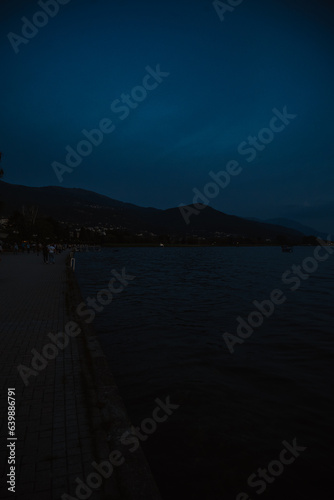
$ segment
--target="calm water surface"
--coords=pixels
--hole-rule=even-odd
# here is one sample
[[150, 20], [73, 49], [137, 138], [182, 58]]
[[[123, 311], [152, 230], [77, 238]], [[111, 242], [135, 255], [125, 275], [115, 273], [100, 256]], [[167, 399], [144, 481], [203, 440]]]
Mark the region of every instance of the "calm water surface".
[[[77, 253], [77, 274], [83, 297], [94, 296], [110, 281], [112, 268], [120, 271], [124, 266], [128, 274], [137, 276], [95, 319], [94, 324], [133, 423], [137, 425], [152, 414], [156, 398], [164, 399], [169, 396], [172, 403], [179, 404], [179, 409], [149, 437], [143, 446], [164, 500], [179, 499], [235, 499], [241, 491], [253, 498], [277, 499], [328, 498], [333, 460], [333, 335], [334, 255], [325, 262], [295, 291], [291, 291], [292, 284], [282, 283], [282, 274], [294, 264], [301, 265], [305, 258], [313, 256], [314, 247], [297, 247], [293, 254], [283, 254], [279, 248], [200, 248], [133, 248], [105, 249], [99, 253]], [[242, 344], [236, 344], [234, 354], [230, 353], [222, 336], [226, 332], [236, 335], [237, 317], [247, 318], [255, 308], [252, 302], [268, 299], [273, 289], [282, 289], [287, 300]], [[299, 446], [307, 447], [300, 457], [268, 486], [262, 495], [255, 493], [260, 488], [247, 485], [248, 476], [277, 459], [283, 447], [282, 441], [292, 442], [295, 437]]]

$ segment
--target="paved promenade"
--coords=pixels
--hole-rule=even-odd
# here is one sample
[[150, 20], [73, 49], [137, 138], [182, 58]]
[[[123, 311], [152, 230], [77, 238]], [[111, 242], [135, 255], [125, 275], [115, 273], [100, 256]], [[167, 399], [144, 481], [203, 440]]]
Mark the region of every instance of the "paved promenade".
[[[65, 306], [66, 284], [65, 260], [67, 252], [56, 256], [56, 265], [44, 265], [42, 257], [35, 254], [3, 255], [0, 265], [1, 337], [1, 481], [0, 498], [41, 499], [61, 498], [62, 493], [73, 492], [73, 486], [76, 476], [83, 478], [89, 473], [94, 456], [94, 446], [92, 442], [91, 424], [87, 409], [86, 395], [82, 380], [82, 370], [80, 358], [80, 339], [73, 338], [65, 348], [41, 370], [34, 370], [37, 375], [27, 374], [26, 381], [28, 385], [23, 382], [17, 367], [22, 364], [30, 369], [33, 356], [31, 350], [35, 349], [41, 354], [43, 347], [51, 341], [47, 336], [48, 332], [57, 333], [63, 330], [68, 320]], [[16, 398], [16, 494], [9, 492], [5, 477], [9, 473], [7, 438], [7, 390], [11, 387], [15, 388]], [[100, 498], [95, 491], [91, 498]]]
[[[102, 480], [102, 471], [97, 475], [92, 463], [112, 463], [110, 452], [120, 448], [119, 436], [132, 428], [108, 364], [91, 327], [79, 322], [81, 334], [70, 338], [64, 349], [54, 347], [44, 350], [47, 344], [55, 344], [48, 335], [66, 331], [70, 321], [78, 321], [74, 311], [82, 299], [75, 278], [65, 264], [68, 252], [56, 256], [55, 264], [44, 264], [42, 255], [30, 254], [4, 254], [0, 263], [0, 290], [1, 312], [0, 334], [1, 344], [1, 367], [0, 488], [0, 499], [41, 500], [59, 499], [68, 500], [82, 499], [125, 500], [159, 500], [160, 496], [141, 448], [135, 454], [124, 451], [125, 463], [118, 467], [114, 462], [113, 472]], [[15, 388], [16, 410], [15, 436], [18, 440], [10, 439], [7, 418], [7, 388]], [[15, 452], [15, 494], [10, 492], [8, 458]], [[15, 450], [11, 451], [7, 444], [15, 443]], [[90, 476], [91, 488], [86, 485]], [[40, 355], [49, 358], [46, 362]], [[78, 488], [78, 477], [82, 485]]]

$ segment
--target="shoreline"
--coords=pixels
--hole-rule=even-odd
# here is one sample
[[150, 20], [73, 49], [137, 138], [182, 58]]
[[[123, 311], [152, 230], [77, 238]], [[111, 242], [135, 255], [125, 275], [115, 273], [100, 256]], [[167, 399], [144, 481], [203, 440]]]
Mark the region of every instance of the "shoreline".
[[[199, 245], [183, 244], [170, 244], [166, 243], [161, 246], [157, 244], [120, 244], [105, 244], [99, 245], [101, 249], [108, 248], [280, 248], [285, 245], [273, 244], [241, 244], [229, 245], [225, 244], [219, 245], [218, 244], [214, 245], [203, 244]], [[318, 244], [292, 244], [287, 246], [300, 247], [316, 247]], [[94, 246], [89, 244], [84, 243], [80, 246], [87, 247]], [[327, 244], [332, 247], [334, 244], [333, 242]]]

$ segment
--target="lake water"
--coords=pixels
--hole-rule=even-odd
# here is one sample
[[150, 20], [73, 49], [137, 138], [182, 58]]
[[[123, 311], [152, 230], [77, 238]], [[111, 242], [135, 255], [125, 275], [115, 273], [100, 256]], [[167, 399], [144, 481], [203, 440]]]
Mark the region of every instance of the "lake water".
[[[142, 444], [164, 500], [187, 499], [215, 500], [256, 498], [281, 499], [328, 498], [333, 460], [333, 333], [334, 255], [319, 264], [307, 279], [300, 279], [299, 289], [290, 291], [295, 282], [283, 283], [282, 274], [306, 261], [311, 271], [312, 261], [303, 260], [314, 255], [314, 247], [298, 247], [292, 254], [284, 253], [277, 247], [243, 248], [219, 247], [105, 249], [100, 252], [77, 254], [77, 276], [84, 297], [93, 297], [109, 283], [112, 269], [120, 270], [125, 267], [127, 273], [137, 277], [97, 315], [94, 324], [134, 426], [152, 415], [156, 398], [163, 400], [170, 395], [170, 402], [181, 406]], [[236, 335], [237, 317], [245, 318], [256, 309], [252, 302], [267, 300], [274, 289], [280, 289], [286, 300], [242, 343], [235, 343], [232, 355], [223, 337], [225, 332]], [[256, 482], [259, 467], [265, 468], [279, 457], [286, 441], [292, 445], [295, 438], [302, 451], [292, 464], [272, 465], [269, 476], [256, 486], [247, 484], [249, 476], [256, 473]], [[327, 256], [323, 248], [319, 255]], [[293, 457], [290, 451], [283, 456]]]

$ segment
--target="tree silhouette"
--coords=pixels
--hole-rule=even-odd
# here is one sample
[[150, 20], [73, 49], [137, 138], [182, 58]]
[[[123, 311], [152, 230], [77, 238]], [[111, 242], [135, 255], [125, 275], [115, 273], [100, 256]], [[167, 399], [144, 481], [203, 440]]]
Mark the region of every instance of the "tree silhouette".
[[[1, 167], [0, 169], [0, 179], [3, 177], [4, 173], [3, 169]], [[0, 162], [1, 164], [2, 156], [2, 152], [0, 152]]]
[[[0, 178], [1, 180], [4, 175], [4, 172], [2, 168], [0, 168]], [[4, 205], [5, 204], [1, 201], [3, 200], [0, 200], [0, 212], [1, 212]], [[2, 156], [2, 152], [0, 152], [0, 162], [1, 164]]]

